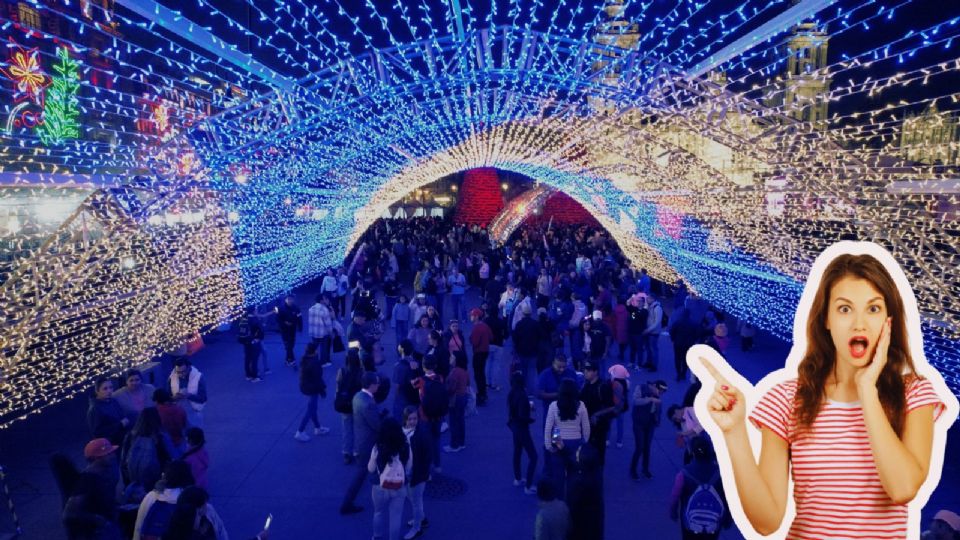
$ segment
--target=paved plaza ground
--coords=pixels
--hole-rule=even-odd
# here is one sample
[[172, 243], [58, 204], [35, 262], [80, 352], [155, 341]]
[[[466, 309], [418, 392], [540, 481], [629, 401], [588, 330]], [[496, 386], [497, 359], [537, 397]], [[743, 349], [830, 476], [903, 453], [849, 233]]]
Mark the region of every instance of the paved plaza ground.
[[[274, 515], [271, 539], [362, 539], [371, 537], [372, 508], [368, 488], [357, 498], [365, 512], [344, 518], [337, 511], [352, 469], [343, 465], [340, 452], [340, 417], [332, 408], [332, 392], [320, 407], [321, 422], [333, 431], [303, 444], [292, 437], [307, 401], [298, 391], [296, 373], [282, 365], [282, 345], [277, 332], [268, 332], [266, 346], [273, 373], [258, 385], [247, 382], [243, 377], [242, 352], [232, 333], [207, 335], [206, 346], [192, 360], [208, 379], [209, 402], [204, 412], [206, 437], [211, 458], [210, 481], [211, 501], [225, 521], [232, 539], [246, 539], [259, 531], [268, 512]], [[423, 538], [496, 539], [531, 539], [537, 499], [512, 486], [511, 439], [506, 423], [505, 390], [492, 394], [489, 404], [467, 419], [467, 448], [461, 453], [443, 456], [443, 477], [424, 503], [430, 524]], [[79, 397], [56, 405], [0, 433], [0, 464], [7, 470], [7, 481], [27, 539], [65, 539], [59, 523], [59, 495], [46, 461], [53, 452], [62, 451], [81, 464], [82, 448], [89, 437], [85, 421], [87, 397]], [[665, 421], [657, 432], [651, 459], [654, 478], [637, 483], [628, 478], [628, 463], [634, 445], [627, 418], [622, 449], [611, 446], [605, 471], [606, 538], [679, 538], [678, 525], [669, 519], [666, 502], [681, 459], [673, 426]], [[731, 364], [753, 382], [782, 365], [790, 345], [761, 333], [752, 352], [743, 353], [736, 338], [728, 354]], [[951, 432], [942, 480], [922, 515], [924, 525], [939, 508], [960, 509], [960, 438], [956, 425]], [[671, 383], [663, 405], [678, 403], [689, 384], [673, 382], [672, 350], [662, 346], [659, 373], [634, 373], [631, 384], [659, 377]], [[313, 303], [314, 289], [309, 286], [298, 293], [297, 302], [304, 310]], [[343, 355], [338, 354], [334, 366], [324, 369], [330, 389]], [[391, 329], [383, 339], [386, 351], [395, 351], [395, 338]], [[391, 371], [395, 358], [391, 353], [381, 371]], [[735, 529], [725, 532], [723, 539], [741, 538]], [[297, 352], [302, 353], [307, 336], [300, 334]], [[411, 515], [407, 507], [404, 522]], [[160, 373], [169, 373], [167, 364]]]

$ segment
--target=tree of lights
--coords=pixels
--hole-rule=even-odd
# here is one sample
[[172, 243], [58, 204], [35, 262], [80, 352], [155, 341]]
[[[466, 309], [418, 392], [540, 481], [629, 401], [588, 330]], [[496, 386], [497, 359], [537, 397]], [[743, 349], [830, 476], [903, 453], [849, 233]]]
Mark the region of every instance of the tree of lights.
[[[817, 253], [838, 239], [874, 240], [891, 250], [910, 276], [922, 308], [928, 358], [960, 389], [960, 316], [956, 166], [906, 161], [898, 134], [905, 116], [934, 104], [946, 114], [960, 109], [955, 89], [943, 83], [960, 71], [953, 39], [960, 36], [960, 15], [940, 9], [904, 24], [903, 7], [922, 0], [860, 0], [803, 2], [747, 0], [673, 3], [601, 1], [500, 0], [467, 3], [459, 13], [446, 1], [340, 3], [329, 9], [304, 0], [245, 0], [256, 22], [244, 25], [229, 17], [226, 0], [199, 0], [164, 18], [118, 8], [114, 35], [64, 5], [37, 4], [41, 16], [62, 18], [77, 31], [61, 37], [9, 23], [1, 27], [48, 66], [66, 62], [54, 43], [66, 44], [83, 66], [74, 102], [84, 119], [74, 141], [49, 146], [26, 130], [2, 140], [4, 172], [21, 172], [23, 184], [40, 189], [70, 183], [94, 193], [39, 249], [23, 250], [0, 289], [0, 307], [7, 316], [0, 339], [3, 375], [0, 426], [66, 396], [93, 376], [145, 361], [157, 352], [310, 280], [340, 261], [371, 222], [402, 196], [447, 175], [489, 167], [520, 173], [573, 198], [610, 231], [633, 262], [666, 282], [682, 277], [710, 303], [787, 338], [804, 277]], [[779, 44], [796, 36], [780, 19], [814, 5], [817, 39], [831, 40], [831, 59], [800, 74], [783, 72], [798, 51]], [[789, 90], [807, 78], [832, 81], [815, 98]], [[110, 45], [94, 52], [83, 36], [100, 35]], [[826, 101], [832, 112], [825, 118], [805, 113]], [[241, 36], [253, 43], [249, 55], [230, 45]], [[631, 40], [610, 39], [618, 27], [631, 30]], [[103, 185], [91, 179], [105, 172], [119, 176]], [[25, 243], [30, 232], [17, 232], [9, 240]], [[202, 32], [193, 21], [213, 21]]]
[[60, 61], [52, 67], [57, 74], [53, 77], [44, 103], [43, 114], [43, 122], [36, 128], [42, 143], [49, 145], [62, 145], [66, 139], [75, 139], [80, 136], [79, 113], [79, 101], [77, 94], [80, 88], [79, 81], [79, 64], [71, 58], [69, 52], [66, 47], [58, 47], [57, 52], [57, 57]]

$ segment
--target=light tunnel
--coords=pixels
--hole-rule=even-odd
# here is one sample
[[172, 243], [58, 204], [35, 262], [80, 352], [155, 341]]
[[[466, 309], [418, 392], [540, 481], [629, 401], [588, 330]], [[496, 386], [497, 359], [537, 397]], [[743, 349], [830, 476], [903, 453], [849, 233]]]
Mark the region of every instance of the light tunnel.
[[[777, 103], [757, 88], [783, 86], [765, 76], [783, 63], [771, 42], [831, 3], [752, 3], [779, 10], [791, 25], [737, 23], [710, 42], [702, 34], [645, 33], [637, 47], [598, 39], [611, 14], [559, 21], [556, 15], [520, 25], [513, 10], [426, 33], [413, 23], [409, 39], [396, 39], [392, 25], [384, 23], [389, 39], [316, 36], [323, 45], [294, 63], [297, 52], [269, 44], [229, 62], [237, 50], [212, 58], [210, 43], [173, 22], [190, 16], [153, 19], [152, 39], [169, 43], [166, 60], [133, 37], [115, 38], [115, 87], [101, 89], [89, 81], [105, 70], [91, 63], [77, 102], [101, 123], [83, 135], [48, 145], [51, 135], [7, 129], [4, 158], [15, 185], [54, 190], [57, 176], [89, 190], [86, 199], [50, 234], [15, 259], [0, 291], [0, 305], [7, 316], [1, 339], [4, 401], [0, 408], [3, 425], [69, 396], [100, 374], [135, 365], [240, 315], [244, 307], [267, 302], [341, 264], [365, 230], [404, 194], [443, 177], [475, 168], [491, 167], [522, 174], [574, 198], [608, 230], [634, 265], [669, 283], [681, 277], [712, 305], [788, 340], [804, 278], [817, 254], [837, 240], [871, 240], [891, 250], [913, 282], [923, 318], [926, 354], [955, 391], [960, 391], [960, 277], [957, 273], [958, 227], [955, 192], [935, 187], [950, 177], [883, 148], [855, 145], [863, 130], [804, 115], [817, 104], [805, 97]], [[180, 99], [132, 97], [121, 88], [148, 80], [177, 89]], [[53, 47], [53, 35], [12, 27], [20, 52]], [[864, 81], [827, 87], [827, 102], [877, 89]], [[149, 12], [118, 13], [120, 26], [148, 33]], [[818, 77], [841, 77], [856, 66], [846, 58], [819, 67]], [[228, 88], [219, 97], [196, 81], [203, 70]], [[113, 128], [110, 118], [132, 115], [151, 129]], [[184, 96], [188, 91], [214, 97], [200, 113]], [[874, 118], [890, 108], [870, 110], [870, 129], [882, 132], [892, 126]], [[191, 121], [168, 122], [164, 114], [191, 109]], [[657, 36], [683, 53], [657, 55]], [[770, 46], [742, 49], [741, 38], [753, 36]], [[926, 77], [952, 70], [931, 60]], [[947, 21], [938, 26], [945, 33], [959, 31]], [[839, 17], [824, 10], [821, 19], [835, 22]], [[869, 16], [851, 7], [855, 19]]]

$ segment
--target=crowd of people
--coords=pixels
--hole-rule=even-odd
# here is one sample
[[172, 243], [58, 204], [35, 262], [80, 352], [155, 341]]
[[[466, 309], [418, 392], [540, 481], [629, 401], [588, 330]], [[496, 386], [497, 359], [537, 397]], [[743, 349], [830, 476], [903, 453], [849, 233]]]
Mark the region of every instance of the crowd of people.
[[[639, 483], [654, 476], [650, 466], [651, 443], [664, 415], [675, 425], [684, 465], [674, 478], [669, 508], [684, 538], [716, 538], [731, 522], [711, 443], [697, 419], [692, 404], [700, 383], [694, 380], [680, 403], [665, 408], [661, 400], [670, 385], [661, 378], [650, 380], [662, 357], [672, 359], [676, 381], [688, 381], [685, 353], [694, 343], [708, 343], [723, 355], [738, 333], [743, 351], [752, 350], [756, 329], [746, 323], [730, 324], [724, 314], [689, 292], [682, 281], [670, 285], [653, 280], [644, 269], [634, 269], [606, 232], [583, 226], [521, 227], [505, 245], [492, 243], [485, 230], [435, 218], [378, 221], [368, 230], [343, 266], [325, 272], [313, 305], [301, 310], [292, 294], [265, 312], [251, 307], [236, 325], [245, 378], [254, 384], [270, 374], [263, 341], [271, 317], [283, 341], [285, 364], [296, 371], [306, 407], [292, 438], [310, 442], [309, 423], [320, 438], [339, 430], [343, 464], [354, 468], [339, 508], [343, 516], [364, 512], [357, 498], [370, 479], [374, 538], [413, 539], [425, 534], [429, 525], [424, 504], [424, 489], [444, 472], [444, 455], [460, 453], [468, 446], [467, 413], [482, 406], [503, 417], [512, 435], [513, 485], [539, 500], [537, 515], [529, 518], [536, 539], [600, 539], [604, 537], [604, 475], [623, 473]], [[111, 379], [98, 380], [87, 418], [93, 439], [84, 451], [89, 463], [67, 504], [64, 523], [81, 538], [88, 531], [116, 531], [117, 537], [224, 538], [223, 526], [205, 492], [210, 458], [204, 449], [203, 408], [207, 400], [205, 377], [185, 358], [180, 358], [160, 389], [145, 384], [139, 371], [126, 372], [120, 391]], [[626, 423], [632, 428], [634, 444], [628, 471], [607, 471], [607, 451], [622, 447]], [[340, 428], [321, 425], [317, 408], [332, 392], [332, 408], [340, 415]], [[500, 389], [507, 388], [499, 412], [490, 407]], [[402, 518], [408, 500], [412, 511], [405, 533]], [[330, 393], [324, 372], [335, 372]], [[111, 496], [116, 485], [124, 486], [122, 497]]]

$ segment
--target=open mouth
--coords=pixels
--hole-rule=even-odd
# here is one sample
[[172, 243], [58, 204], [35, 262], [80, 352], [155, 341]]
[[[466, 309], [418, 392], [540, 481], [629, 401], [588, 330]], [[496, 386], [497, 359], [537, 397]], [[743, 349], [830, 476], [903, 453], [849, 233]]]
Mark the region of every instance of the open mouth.
[[853, 358], [861, 358], [865, 356], [867, 352], [869, 344], [869, 340], [865, 337], [861, 336], [856, 336], [850, 339], [849, 344], [850, 353]]

